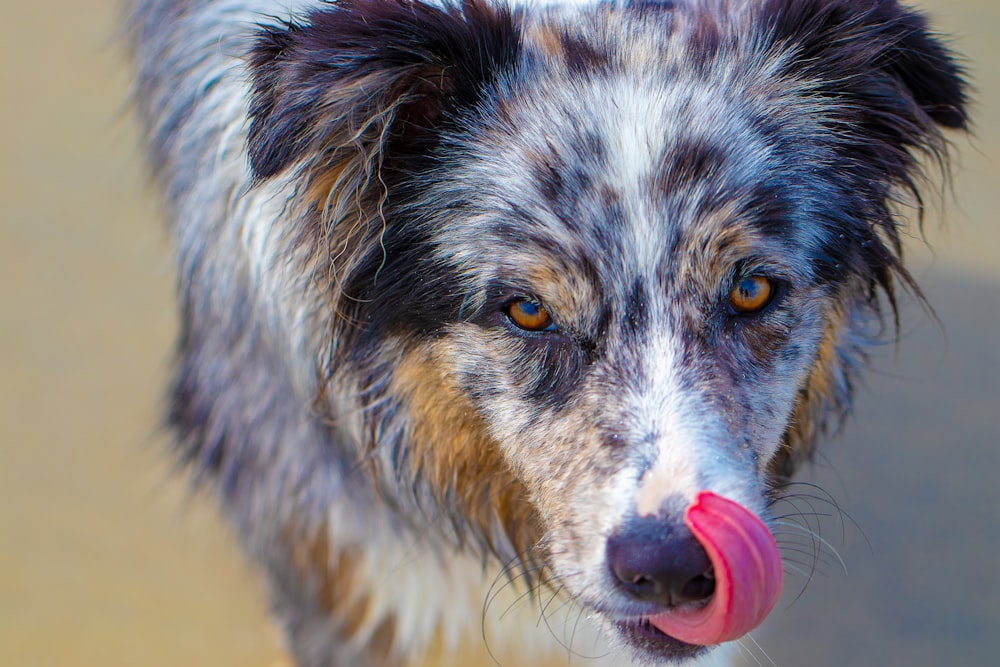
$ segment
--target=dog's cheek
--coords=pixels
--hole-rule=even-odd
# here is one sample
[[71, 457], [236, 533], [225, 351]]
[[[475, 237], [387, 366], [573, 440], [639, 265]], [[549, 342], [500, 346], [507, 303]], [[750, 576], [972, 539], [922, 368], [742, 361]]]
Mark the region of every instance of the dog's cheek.
[[463, 378], [475, 368], [482, 368], [482, 341], [470, 345], [468, 337], [445, 336], [437, 339], [409, 345], [403, 351], [390, 380], [390, 393], [402, 400], [406, 417], [405, 433], [400, 442], [395, 444], [386, 467], [392, 469], [394, 475], [408, 479], [417, 496], [429, 495], [460, 533], [456, 538], [463, 543], [476, 543], [506, 561], [516, 556], [530, 562], [535, 556], [532, 548], [542, 538], [538, 516], [523, 483], [506, 458], [480, 405], [482, 397], [504, 389], [497, 378], [485, 369], [480, 380], [480, 395], [473, 396], [463, 390]]
[[635, 476], [627, 461], [627, 450], [612, 438], [603, 426], [606, 416], [600, 405], [579, 399], [575, 404], [557, 411], [540, 409], [535, 420], [507, 444], [506, 454], [516, 468], [545, 527], [545, 538], [542, 551], [551, 572], [574, 596], [588, 604], [598, 604], [600, 592], [607, 586], [605, 561], [606, 539], [633, 501], [630, 489]]
[[777, 450], [794, 408], [800, 388], [804, 384], [808, 371], [809, 361], [815, 354], [815, 332], [801, 327], [795, 327], [793, 335], [776, 337], [770, 332], [745, 332], [737, 345], [736, 357], [738, 361], [727, 368], [735, 391], [725, 407], [719, 411], [733, 437], [742, 447], [754, 451], [759, 474]]
[[553, 575], [580, 597], [590, 594], [603, 584], [604, 541], [629, 499], [620, 493], [625, 486], [618, 477], [626, 470], [598, 426], [603, 421], [599, 403], [566, 397], [566, 403], [553, 407], [545, 398], [533, 397], [532, 383], [524, 384], [526, 345], [508, 333], [462, 324], [450, 326], [443, 336], [407, 350], [393, 375], [394, 391], [407, 398], [410, 424], [406, 460], [416, 485], [428, 485], [443, 511], [452, 516], [454, 525], [467, 527], [471, 532], [459, 539], [478, 539], [505, 562], [515, 557], [536, 571]]
[[[860, 330], [869, 328], [870, 316], [849, 303], [850, 297], [846, 296], [839, 300], [830, 300], [823, 312], [822, 329], [810, 354], [804, 377], [799, 386], [780, 448], [768, 462], [770, 475], [780, 480], [789, 478], [797, 467], [810, 458], [812, 445], [818, 434], [838, 427], [848, 413], [857, 374], [867, 363], [866, 350], [871, 341], [870, 333]], [[843, 290], [845, 294], [856, 294], [857, 286], [849, 286]]]
[[701, 360], [693, 383], [700, 386], [707, 405], [725, 424], [730, 436], [744, 449], [753, 451], [761, 474], [782, 443], [802, 393], [808, 386], [826, 330], [840, 328], [840, 319], [833, 300], [823, 287], [800, 289], [777, 309], [760, 317], [733, 317], [702, 341], [703, 348], [691, 354]]
[[[571, 562], [585, 560], [598, 564], [603, 557], [603, 540], [621, 509], [611, 500], [622, 486], [616, 478], [624, 463], [599, 425], [604, 421], [600, 401], [580, 400], [569, 387], [574, 381], [557, 371], [559, 364], [509, 333], [470, 324], [454, 324], [435, 339], [405, 345], [391, 377], [391, 394], [402, 398], [408, 412], [405, 442], [400, 451], [389, 452], [386, 466], [396, 476], [408, 477], [414, 488], [426, 488], [442, 510], [504, 560], [517, 555], [529, 561], [549, 558], [552, 543]], [[560, 401], [552, 399], [562, 391]]]
[[626, 450], [610, 437], [606, 428], [607, 400], [587, 390], [577, 359], [570, 351], [557, 349], [557, 344], [543, 350], [508, 333], [485, 330], [471, 325], [452, 326], [450, 335], [434, 344], [454, 390], [478, 417], [487, 445], [503, 460], [492, 464], [505, 466], [522, 495], [544, 531], [538, 552], [559, 577], [571, 576], [578, 581], [598, 569], [603, 561], [604, 539], [628, 501], [620, 475], [627, 474]]

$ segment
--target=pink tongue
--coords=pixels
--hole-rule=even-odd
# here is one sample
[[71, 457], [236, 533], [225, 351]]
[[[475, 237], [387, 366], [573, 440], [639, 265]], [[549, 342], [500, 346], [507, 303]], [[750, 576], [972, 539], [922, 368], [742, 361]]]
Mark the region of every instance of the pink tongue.
[[685, 522], [705, 550], [714, 568], [715, 582], [714, 595], [706, 606], [698, 608], [678, 607], [649, 619], [652, 625], [665, 634], [683, 642], [696, 645], [709, 645], [737, 639], [758, 626], [773, 608], [781, 593], [783, 577], [780, 554], [772, 534], [757, 517], [741, 505], [708, 491], [701, 491], [685, 514]]

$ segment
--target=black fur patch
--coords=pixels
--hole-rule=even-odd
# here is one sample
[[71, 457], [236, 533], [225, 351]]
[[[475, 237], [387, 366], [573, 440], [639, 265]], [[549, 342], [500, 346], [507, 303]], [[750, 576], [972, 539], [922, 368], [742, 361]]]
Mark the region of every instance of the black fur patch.
[[559, 36], [563, 57], [570, 72], [577, 74], [585, 74], [589, 72], [601, 71], [609, 67], [611, 60], [610, 54], [600, 51], [584, 39], [572, 34], [564, 32]]

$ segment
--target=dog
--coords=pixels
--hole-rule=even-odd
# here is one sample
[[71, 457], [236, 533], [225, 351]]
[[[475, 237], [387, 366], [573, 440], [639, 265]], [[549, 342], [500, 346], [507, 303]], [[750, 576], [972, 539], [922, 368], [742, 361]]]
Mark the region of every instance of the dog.
[[901, 258], [902, 208], [920, 211], [921, 158], [947, 163], [947, 129], [967, 129], [967, 88], [961, 66], [920, 14], [891, 0], [707, 0], [520, 3], [473, 0], [134, 0], [127, 21], [135, 73], [134, 101], [176, 246], [181, 327], [168, 416], [177, 455], [198, 483], [214, 492], [246, 552], [261, 570], [290, 655], [300, 667], [413, 665], [435, 642], [450, 646], [480, 632], [493, 649], [511, 645], [528, 665], [537, 642], [551, 637], [573, 656], [650, 665], [701, 663], [760, 624], [778, 599], [783, 570], [770, 508], [817, 439], [843, 420], [870, 344], [892, 329], [899, 287], [920, 293]]

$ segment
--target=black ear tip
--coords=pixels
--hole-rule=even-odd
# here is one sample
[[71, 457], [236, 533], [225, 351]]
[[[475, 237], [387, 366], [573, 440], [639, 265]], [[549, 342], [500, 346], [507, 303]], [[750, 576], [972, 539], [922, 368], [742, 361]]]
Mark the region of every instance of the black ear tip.
[[301, 111], [276, 102], [268, 97], [266, 92], [258, 91], [251, 104], [250, 120], [247, 139], [247, 151], [248, 165], [254, 182], [263, 181], [281, 172], [293, 162], [302, 142], [309, 139], [308, 117]]
[[262, 150], [254, 150], [251, 146], [248, 150], [248, 164], [252, 182], [258, 184], [274, 176], [280, 171], [279, 162], [274, 156], [269, 154]]
[[935, 122], [942, 127], [954, 129], [967, 129], [969, 121], [968, 110], [968, 86], [967, 73], [958, 56], [948, 46], [945, 38], [932, 32], [928, 27], [926, 18], [919, 14], [911, 14], [910, 18], [917, 28], [902, 46], [905, 50], [900, 58], [907, 71], [899, 73], [912, 91], [916, 101]]
[[969, 130], [969, 119], [964, 102], [961, 106], [938, 107], [937, 109], [929, 110], [929, 114], [934, 121], [941, 126], [946, 128], [960, 130]]
[[936, 64], [932, 74], [926, 71], [909, 74], [906, 79], [917, 103], [935, 123], [944, 128], [963, 130], [967, 130], [969, 124], [967, 82], [961, 69], [955, 64], [950, 55], [944, 55]]
[[289, 82], [285, 71], [288, 67], [287, 61], [295, 46], [295, 39], [302, 27], [289, 23], [284, 25], [262, 26], [248, 55], [248, 61], [251, 85], [248, 113], [247, 148], [248, 164], [253, 182], [258, 183], [278, 173], [286, 166], [291, 156], [286, 142], [302, 131], [300, 114], [292, 114], [283, 91]]
[[970, 113], [970, 107], [971, 87], [966, 68], [958, 61], [955, 55], [951, 53], [950, 58], [952, 65], [950, 76], [952, 88], [948, 98], [952, 103], [943, 105], [933, 111], [932, 116], [941, 126], [952, 129], [968, 130], [971, 122]]

